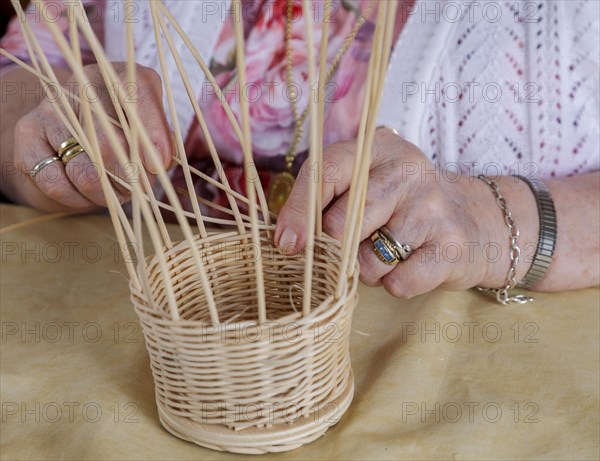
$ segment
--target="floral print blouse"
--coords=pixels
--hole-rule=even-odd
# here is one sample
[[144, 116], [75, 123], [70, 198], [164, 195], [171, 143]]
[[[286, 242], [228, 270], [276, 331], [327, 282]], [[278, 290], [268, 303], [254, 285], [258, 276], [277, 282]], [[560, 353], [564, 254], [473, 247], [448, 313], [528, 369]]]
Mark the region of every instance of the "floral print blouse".
[[[232, 19], [224, 24], [209, 67], [238, 120], [240, 120], [240, 96], [249, 99], [253, 153], [263, 187], [267, 189], [274, 175], [285, 168], [284, 156], [293, 140], [296, 126], [293, 117], [292, 106], [287, 79], [286, 38], [287, 0], [244, 0], [244, 29], [246, 37], [247, 86], [241, 89], [237, 80], [235, 61], [235, 38]], [[337, 69], [325, 88], [325, 145], [338, 141], [355, 138], [358, 128], [360, 111], [374, 31], [375, 6], [341, 60]], [[217, 94], [207, 92], [201, 96], [200, 105], [231, 186], [244, 193], [243, 153]], [[302, 0], [293, 0], [291, 45], [293, 74], [292, 81], [299, 98], [297, 104], [300, 115], [306, 108], [310, 97], [317, 97], [309, 87], [306, 55], [305, 26], [302, 16]], [[369, 8], [370, 0], [334, 0], [329, 20], [328, 68], [352, 30], [361, 14]], [[216, 177], [199, 124], [195, 120], [188, 134], [186, 148], [191, 165]], [[318, 64], [321, 34], [325, 18], [324, 1], [313, 2], [315, 54]], [[226, 196], [202, 180], [196, 184], [198, 196], [209, 197], [220, 205], [227, 206]], [[294, 170], [297, 171], [307, 156], [308, 132], [306, 121], [303, 137], [297, 148]], [[176, 180], [184, 180], [179, 172]], [[402, 25], [398, 22], [397, 33]]]
[[[253, 154], [263, 186], [266, 190], [273, 176], [284, 169], [284, 157], [294, 137], [295, 125], [286, 74], [287, 63], [285, 34], [287, 17], [287, 0], [242, 0], [245, 41], [247, 87], [241, 89], [237, 80], [235, 61], [235, 38], [232, 13], [226, 16], [210, 60], [210, 68], [239, 122], [240, 120], [240, 96], [249, 98]], [[327, 53], [328, 68], [361, 15], [375, 1], [369, 16], [344, 54], [325, 91], [325, 144], [354, 138], [358, 128], [360, 111], [375, 25], [373, 21], [377, 13], [377, 0], [332, 0], [332, 9], [329, 15], [329, 39]], [[200, 106], [231, 186], [239, 192], [245, 193], [242, 150], [218, 97], [211, 91], [204, 91], [200, 98]], [[291, 42], [294, 86], [299, 97], [297, 102], [299, 114], [305, 110], [310, 96], [316, 93], [309, 88], [302, 0], [293, 0]], [[201, 128], [196, 119], [186, 134], [185, 147], [190, 165], [216, 178], [215, 166], [211, 159]], [[18, 23], [15, 18], [2, 42], [2, 47], [24, 60], [29, 61], [24, 40]], [[55, 65], [67, 64], [40, 20], [31, 24], [43, 45], [50, 62]], [[325, 0], [314, 0], [311, 9], [313, 15], [315, 51], [318, 69], [321, 34], [325, 18]], [[202, 180], [195, 179], [196, 194], [225, 207], [228, 203], [225, 194]], [[82, 0], [89, 17], [104, 18], [109, 1], [103, 0]], [[308, 130], [305, 122], [304, 135], [298, 146], [293, 169], [297, 171], [307, 155]], [[177, 190], [185, 189], [183, 174], [179, 168], [170, 173]], [[84, 64], [94, 63], [93, 55], [84, 41], [80, 44]], [[104, 36], [103, 21], [90, 21], [99, 39]], [[68, 24], [65, 16], [57, 14], [57, 22], [68, 38]], [[396, 38], [405, 19], [400, 13], [397, 20]], [[4, 70], [11, 64], [3, 57], [0, 61]], [[216, 214], [212, 209], [204, 209], [208, 214]]]

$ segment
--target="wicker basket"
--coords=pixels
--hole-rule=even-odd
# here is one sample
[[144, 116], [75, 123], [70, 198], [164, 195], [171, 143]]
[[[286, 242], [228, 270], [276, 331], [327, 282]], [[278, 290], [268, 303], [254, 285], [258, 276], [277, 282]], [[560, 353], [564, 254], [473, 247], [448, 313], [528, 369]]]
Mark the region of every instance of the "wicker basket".
[[342, 298], [334, 300], [340, 252], [339, 243], [327, 237], [316, 240], [311, 314], [302, 316], [302, 283], [304, 271], [304, 257], [284, 257], [272, 244], [265, 233], [261, 234], [268, 322], [258, 325], [254, 265], [248, 258], [248, 252], [253, 251], [251, 236], [230, 233], [213, 236], [196, 242], [208, 272], [221, 323], [211, 323], [205, 297], [189, 246], [185, 241], [165, 252], [173, 279], [180, 321], [172, 321], [165, 298], [165, 288], [155, 257], [139, 267], [140, 279], [147, 283], [144, 293], [132, 287], [132, 300], [142, 324], [156, 387], [156, 398], [161, 422], [168, 431], [181, 438], [212, 449], [251, 454], [291, 450], [316, 439], [339, 420], [350, 404], [353, 394], [353, 380], [348, 345], [352, 314], [356, 302], [357, 275], [350, 279]]
[[[53, 21], [43, 19], [44, 25], [74, 76], [79, 90], [56, 92], [50, 89], [62, 88], [40, 42], [19, 2], [14, 2], [33, 66], [25, 67], [42, 81], [59, 119], [98, 170], [99, 179], [131, 283], [132, 300], [141, 321], [155, 381], [158, 410], [162, 424], [175, 435], [209, 448], [244, 453], [260, 453], [290, 450], [316, 439], [340, 419], [352, 400], [353, 382], [348, 343], [359, 273], [356, 268], [376, 126], [391, 49], [398, 2], [372, 2], [377, 8], [372, 49], [362, 98], [356, 100], [360, 123], [357, 130], [351, 180], [347, 189], [347, 211], [341, 244], [323, 235], [323, 210], [326, 206], [324, 169], [326, 84], [334, 68], [317, 49], [328, 50], [328, 20], [315, 34], [311, 1], [302, 0], [306, 53], [306, 82], [311, 93], [303, 116], [308, 140], [307, 172], [316, 173], [306, 186], [306, 256], [286, 257], [273, 248], [273, 224], [278, 218], [270, 208], [255, 163], [249, 98], [239, 96], [233, 108], [189, 34], [163, 1], [141, 2], [142, 13], [152, 26], [153, 36], [143, 37], [154, 42], [176, 152], [172, 160], [180, 168], [186, 187], [175, 186], [143, 116], [140, 98], [127, 98], [119, 91], [111, 92], [110, 105], [106, 98], [87, 98], [79, 91], [93, 83], [83, 68], [79, 44], [86, 42], [107, 88], [113, 88], [116, 82], [138, 82], [135, 28], [131, 21], [124, 24], [125, 81], [98, 40], [81, 1], [65, 12], [69, 23], [68, 35]], [[222, 105], [243, 154], [242, 194], [232, 188], [198, 100], [191, 74], [202, 73]], [[187, 103], [174, 88], [186, 91], [190, 112], [200, 127], [217, 177], [189, 165], [185, 143], [187, 126], [179, 111]], [[234, 19], [236, 86], [248, 88], [244, 20]], [[215, 202], [197, 194], [199, 184], [226, 194], [227, 203]], [[206, 230], [212, 224], [232, 226], [237, 231], [211, 236]], [[236, 19], [243, 13], [242, 0], [232, 0], [230, 10]], [[322, 9], [333, 15], [332, 0], [326, 0]], [[44, 2], [34, 1], [31, 6], [40, 14]], [[19, 58], [0, 50], [17, 64], [26, 66]], [[130, 193], [131, 205], [124, 205], [123, 191]], [[175, 219], [177, 226], [168, 226], [165, 214]], [[179, 78], [171, 80], [174, 63]], [[191, 54], [193, 60], [182, 59], [182, 52]], [[151, 244], [153, 257], [144, 257]], [[108, 158], [104, 140], [111, 146]]]

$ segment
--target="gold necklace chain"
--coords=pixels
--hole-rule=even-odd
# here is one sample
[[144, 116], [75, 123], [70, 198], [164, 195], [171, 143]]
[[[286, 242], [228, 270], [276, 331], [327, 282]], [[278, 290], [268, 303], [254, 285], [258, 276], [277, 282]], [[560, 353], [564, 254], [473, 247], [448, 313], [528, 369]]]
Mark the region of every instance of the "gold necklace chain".
[[[303, 135], [303, 126], [308, 114], [308, 106], [300, 115], [297, 103], [298, 96], [293, 89], [293, 59], [291, 41], [292, 35], [291, 30], [293, 15], [293, 0], [287, 0], [286, 23], [285, 32], [287, 65], [286, 70], [287, 84], [290, 91], [289, 95], [291, 100], [293, 119], [295, 123], [295, 130], [292, 143], [285, 156], [285, 169], [274, 177], [270, 185], [267, 198], [270, 211], [278, 214], [289, 196], [293, 187], [295, 180], [292, 169], [298, 145]], [[376, 3], [374, 0], [370, 0], [366, 9], [360, 15], [357, 21], [349, 34], [345, 39], [340, 49], [334, 57], [325, 75], [325, 84], [327, 84], [337, 69], [342, 58], [354, 40], [358, 32], [370, 15]], [[328, 16], [323, 20], [329, 20]]]
[[[303, 135], [303, 126], [308, 114], [308, 106], [299, 117], [298, 115], [297, 96], [292, 88], [293, 82], [293, 70], [291, 38], [291, 31], [293, 15], [293, 0], [287, 0], [287, 5], [286, 26], [285, 31], [286, 35], [287, 81], [288, 88], [292, 89], [289, 94], [291, 101], [293, 117], [296, 125], [295, 131], [292, 143], [285, 156], [286, 166], [286, 170], [291, 171], [296, 152], [297, 147]], [[351, 31], [344, 41], [342, 46], [335, 55], [325, 75], [325, 84], [327, 84], [337, 69], [342, 58], [350, 47], [359, 31], [371, 13], [375, 5], [374, 0], [370, 0], [369, 4], [363, 13], [361, 13], [359, 18]], [[330, 19], [325, 16], [324, 21]]]

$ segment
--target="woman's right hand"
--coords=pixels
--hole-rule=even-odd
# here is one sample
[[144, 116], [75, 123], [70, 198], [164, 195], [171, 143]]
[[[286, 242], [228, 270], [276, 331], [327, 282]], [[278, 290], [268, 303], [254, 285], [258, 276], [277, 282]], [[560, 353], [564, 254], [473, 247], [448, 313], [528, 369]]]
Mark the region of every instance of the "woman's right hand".
[[[20, 118], [14, 127], [13, 162], [27, 180], [11, 184], [11, 187], [36, 187], [45, 197], [38, 200], [40, 204], [47, 198], [56, 203], [57, 207], [37, 206], [43, 209], [53, 208], [89, 211], [106, 204], [100, 181], [100, 172], [85, 151], [73, 157], [66, 163], [56, 161], [45, 167], [32, 179], [28, 173], [41, 161], [56, 155], [60, 145], [72, 136], [56, 113], [56, 103], [44, 98], [40, 104]], [[162, 88], [160, 76], [152, 69], [138, 65], [136, 82], [127, 84], [125, 63], [113, 63], [121, 81], [107, 89], [97, 64], [85, 66], [84, 70], [97, 94], [92, 91], [86, 92], [101, 104], [109, 116], [117, 119], [112, 99], [118, 91], [130, 101], [137, 100], [139, 118], [160, 154], [159, 160], [167, 169], [171, 164], [174, 151], [171, 131], [168, 124], [162, 102]], [[108, 137], [96, 119], [95, 128], [105, 167], [112, 173], [123, 179], [131, 179], [134, 166], [129, 167], [120, 165]], [[150, 156], [157, 153], [145, 151], [140, 147], [143, 164], [152, 182], [156, 171]], [[113, 181], [114, 188], [121, 203], [129, 200], [129, 190]], [[64, 88], [77, 94], [77, 79], [73, 75], [64, 82]], [[79, 102], [67, 95], [80, 122], [84, 122]], [[123, 132], [117, 128], [116, 132], [124, 147], [128, 145]], [[30, 198], [27, 204], [37, 207], [30, 190], [26, 195]], [[23, 196], [17, 190], [7, 196]]]

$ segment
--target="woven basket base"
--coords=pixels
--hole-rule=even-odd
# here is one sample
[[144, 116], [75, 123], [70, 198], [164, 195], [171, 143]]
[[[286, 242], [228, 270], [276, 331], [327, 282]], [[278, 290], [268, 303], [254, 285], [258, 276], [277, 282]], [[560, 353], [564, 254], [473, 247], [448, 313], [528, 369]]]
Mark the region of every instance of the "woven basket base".
[[215, 450], [244, 454], [262, 454], [270, 452], [283, 452], [292, 450], [315, 440], [324, 434], [328, 429], [339, 421], [350, 405], [354, 392], [354, 376], [350, 369], [350, 375], [343, 390], [337, 399], [331, 401], [317, 414], [309, 415], [294, 422], [277, 424], [267, 427], [243, 429], [238, 431], [233, 431], [227, 427], [211, 424], [200, 424], [167, 412], [159, 400], [157, 402], [160, 421], [167, 431], [180, 438], [198, 445]]

